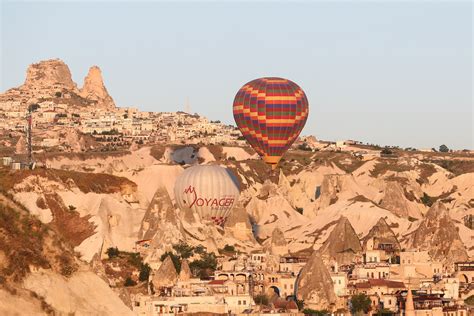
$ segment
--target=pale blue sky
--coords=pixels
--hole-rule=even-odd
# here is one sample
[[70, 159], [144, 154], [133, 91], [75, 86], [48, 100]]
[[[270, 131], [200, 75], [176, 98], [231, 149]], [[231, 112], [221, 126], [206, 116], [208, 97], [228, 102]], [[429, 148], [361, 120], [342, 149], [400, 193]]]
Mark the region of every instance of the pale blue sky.
[[472, 16], [473, 8], [471, 1], [412, 1], [274, 2], [131, 2], [23, 2], [3, 1], [1, 8], [1, 91], [20, 85], [24, 80], [26, 68], [31, 63], [50, 58], [61, 58], [69, 65], [75, 81], [81, 86], [89, 66], [96, 64], [102, 69], [106, 86], [118, 106], [136, 106], [143, 110], [156, 111], [184, 110], [185, 99], [189, 97], [191, 110], [212, 118], [233, 124], [232, 104], [236, 91], [246, 82], [261, 76], [281, 76], [293, 80], [306, 91], [310, 104], [310, 115], [303, 134], [312, 134], [325, 140], [353, 139], [386, 145], [437, 147], [443, 143], [454, 148], [473, 148]]

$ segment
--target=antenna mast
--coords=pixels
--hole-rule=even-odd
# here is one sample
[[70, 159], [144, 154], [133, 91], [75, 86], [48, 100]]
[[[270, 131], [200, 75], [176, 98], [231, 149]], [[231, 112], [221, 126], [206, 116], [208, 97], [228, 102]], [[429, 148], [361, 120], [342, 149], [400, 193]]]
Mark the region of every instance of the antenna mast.
[[34, 165], [32, 154], [32, 116], [34, 109], [35, 111], [34, 105], [30, 105], [28, 108], [28, 112], [26, 116], [27, 121], [26, 136], [27, 142], [28, 160], [27, 162], [30, 169], [33, 169], [33, 163]]

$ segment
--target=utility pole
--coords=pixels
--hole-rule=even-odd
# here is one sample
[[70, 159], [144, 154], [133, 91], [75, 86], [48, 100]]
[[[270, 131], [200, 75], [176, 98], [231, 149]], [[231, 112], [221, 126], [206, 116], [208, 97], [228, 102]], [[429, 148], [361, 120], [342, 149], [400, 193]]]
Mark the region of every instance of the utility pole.
[[29, 169], [33, 169], [34, 167], [34, 163], [32, 155], [32, 120], [33, 112], [37, 110], [39, 106], [38, 104], [30, 104], [28, 107], [28, 111], [26, 116], [27, 122], [26, 134], [28, 155], [28, 161], [27, 161]]
[[32, 168], [33, 161], [32, 156], [32, 106], [29, 106], [27, 116], [26, 115], [27, 121], [26, 136], [27, 142], [28, 160], [27, 162], [30, 169]]

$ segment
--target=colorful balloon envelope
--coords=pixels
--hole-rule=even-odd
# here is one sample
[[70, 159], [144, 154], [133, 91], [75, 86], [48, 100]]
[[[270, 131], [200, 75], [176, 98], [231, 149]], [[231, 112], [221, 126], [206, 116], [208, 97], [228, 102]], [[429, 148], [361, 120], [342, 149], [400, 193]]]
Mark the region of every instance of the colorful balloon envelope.
[[198, 165], [187, 169], [176, 179], [174, 190], [175, 198], [178, 205], [182, 211], [186, 211], [190, 209], [193, 212], [198, 214], [201, 220], [214, 223], [218, 225], [222, 226], [238, 200], [240, 194], [238, 181], [229, 169], [215, 165]]
[[295, 83], [287, 79], [272, 77], [266, 77], [251, 81], [243, 86], [238, 92], [234, 100], [233, 107], [234, 118], [238, 127], [248, 142], [263, 158], [265, 162], [271, 165], [274, 170], [283, 155], [297, 138], [305, 124], [309, 113], [307, 97], [302, 89]]

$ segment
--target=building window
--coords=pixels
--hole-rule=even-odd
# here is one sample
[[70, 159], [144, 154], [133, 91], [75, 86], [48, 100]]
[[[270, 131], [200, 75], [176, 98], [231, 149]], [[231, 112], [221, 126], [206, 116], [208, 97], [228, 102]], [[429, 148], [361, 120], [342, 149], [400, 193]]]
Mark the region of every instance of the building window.
[[243, 305], [246, 305], [246, 300], [243, 300]]
[[238, 305], [241, 305], [241, 301], [239, 299], [238, 301]]

